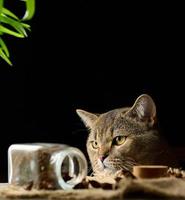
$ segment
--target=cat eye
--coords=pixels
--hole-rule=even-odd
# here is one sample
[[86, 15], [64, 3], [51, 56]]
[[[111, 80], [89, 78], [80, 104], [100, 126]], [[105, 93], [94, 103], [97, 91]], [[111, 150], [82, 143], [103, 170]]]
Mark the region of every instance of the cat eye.
[[94, 149], [97, 149], [98, 148], [98, 144], [97, 141], [92, 141], [91, 144]]
[[114, 138], [113, 141], [113, 145], [118, 145], [118, 146], [122, 144], [126, 141], [126, 137], [124, 136], [118, 136]]

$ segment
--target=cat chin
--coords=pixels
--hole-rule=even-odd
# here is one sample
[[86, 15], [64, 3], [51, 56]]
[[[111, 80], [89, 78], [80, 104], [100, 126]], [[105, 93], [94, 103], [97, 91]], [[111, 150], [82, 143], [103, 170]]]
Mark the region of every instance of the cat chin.
[[112, 175], [116, 173], [117, 170], [108, 168], [105, 168], [104, 171], [104, 173], [108, 175]]
[[117, 176], [118, 173], [119, 175], [119, 170], [117, 171], [112, 171], [111, 169], [105, 168], [101, 171], [98, 171], [94, 173], [94, 176], [99, 177], [107, 177], [116, 178]]

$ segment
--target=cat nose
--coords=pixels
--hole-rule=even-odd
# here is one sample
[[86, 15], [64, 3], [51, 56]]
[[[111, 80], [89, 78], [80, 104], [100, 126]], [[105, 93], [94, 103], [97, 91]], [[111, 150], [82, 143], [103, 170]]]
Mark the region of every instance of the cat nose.
[[106, 159], [108, 155], [101, 155], [99, 158], [101, 161], [102, 162]]

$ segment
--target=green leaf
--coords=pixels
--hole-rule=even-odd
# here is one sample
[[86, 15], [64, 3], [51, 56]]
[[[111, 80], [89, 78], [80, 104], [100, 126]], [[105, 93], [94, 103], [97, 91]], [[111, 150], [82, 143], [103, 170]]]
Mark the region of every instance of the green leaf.
[[7, 57], [1, 48], [0, 49], [0, 55], [8, 64], [12, 66], [12, 64], [8, 57]]
[[2, 38], [0, 38], [0, 45], [2, 49], [5, 53], [8, 58], [9, 56], [9, 52], [7, 47]]
[[21, 23], [23, 27], [30, 31], [31, 31], [31, 26], [30, 25], [25, 23]]
[[0, 15], [1, 15], [3, 7], [4, 0], [0, 0]]
[[9, 10], [5, 8], [2, 8], [2, 13], [13, 18], [17, 20], [19, 20], [19, 19], [14, 13]]
[[24, 16], [23, 16], [22, 20], [30, 20], [33, 16], [35, 12], [35, 0], [25, 0], [26, 6], [26, 11]]
[[[20, 38], [23, 38], [27, 36], [26, 30], [29, 30], [30, 32], [30, 25], [27, 24], [22, 22], [22, 20], [30, 20], [33, 16], [35, 12], [35, 0], [22, 0], [25, 1], [26, 9], [26, 11], [24, 17], [21, 19], [14, 14], [13, 12], [8, 9], [4, 8], [4, 0], [0, 0], [0, 36], [4, 34], [6, 34]], [[1, 37], [0, 38], [0, 57], [6, 61], [9, 65], [13, 65], [12, 64], [9, 58], [9, 52], [7, 47], [5, 43]]]
[[0, 26], [0, 34], [3, 33], [4, 33], [20, 38], [24, 38], [24, 35], [21, 34], [11, 30], [1, 25]]
[[15, 20], [6, 16], [3, 14], [1, 18], [1, 22], [5, 23], [11, 26], [21, 34], [26, 37], [27, 35], [27, 34], [24, 28], [21, 23], [21, 22]]

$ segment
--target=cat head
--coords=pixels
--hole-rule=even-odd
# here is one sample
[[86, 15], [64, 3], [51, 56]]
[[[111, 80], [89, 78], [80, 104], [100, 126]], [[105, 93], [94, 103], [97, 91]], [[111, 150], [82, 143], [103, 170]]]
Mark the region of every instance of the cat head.
[[87, 150], [93, 169], [94, 173], [99, 173], [107, 171], [111, 173], [115, 173], [119, 170], [132, 170], [133, 165], [145, 163], [145, 164], [149, 163], [152, 158], [148, 157], [146, 152], [150, 152], [155, 150], [158, 136], [154, 130], [156, 123], [156, 108], [155, 104], [153, 100], [149, 95], [143, 94], [137, 98], [135, 102], [132, 107], [128, 107], [116, 109], [102, 114], [96, 114], [92, 113], [82, 110], [77, 110], [77, 113], [80, 117], [86, 126], [90, 131], [87, 141]]

